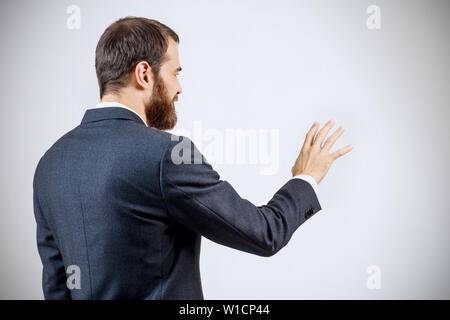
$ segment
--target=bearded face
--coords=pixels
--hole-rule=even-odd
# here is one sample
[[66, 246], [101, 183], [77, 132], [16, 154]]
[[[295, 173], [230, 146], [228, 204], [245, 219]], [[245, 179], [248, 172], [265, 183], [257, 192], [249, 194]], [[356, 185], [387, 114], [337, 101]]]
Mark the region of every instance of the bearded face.
[[149, 102], [146, 106], [145, 110], [147, 119], [147, 125], [155, 128], [161, 130], [169, 130], [175, 127], [177, 121], [177, 117], [174, 102], [178, 100], [178, 96], [176, 94], [173, 98], [169, 96], [167, 89], [162, 79], [159, 74], [156, 74], [154, 81], [153, 92]]

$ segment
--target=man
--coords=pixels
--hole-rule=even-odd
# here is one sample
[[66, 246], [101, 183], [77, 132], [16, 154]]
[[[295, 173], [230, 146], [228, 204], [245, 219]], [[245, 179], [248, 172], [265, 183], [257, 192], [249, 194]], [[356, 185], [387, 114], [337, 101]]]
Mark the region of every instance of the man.
[[231, 248], [266, 257], [272, 256], [287, 244], [295, 230], [310, 217], [321, 209], [315, 190], [333, 161], [352, 149], [347, 147], [331, 154], [327, 153], [344, 129], [338, 130], [321, 145], [334, 122], [329, 121], [314, 138], [319, 126], [316, 122], [307, 135], [299, 156], [292, 169], [293, 178], [286, 182], [274, 195], [267, 205], [257, 206], [240, 197], [228, 182], [223, 181], [188, 138], [174, 135], [164, 131], [174, 127], [177, 121], [174, 103], [182, 90], [176, 74], [181, 70], [177, 46], [179, 39], [174, 31], [157, 21], [143, 18], [128, 17], [117, 21], [107, 28], [101, 37], [96, 49], [96, 69], [100, 90], [101, 103], [95, 108], [88, 109], [79, 125], [59, 139], [43, 156], [37, 166], [34, 179], [34, 208], [37, 225], [37, 245], [43, 265], [43, 291], [46, 299], [203, 299], [199, 265], [201, 235]]

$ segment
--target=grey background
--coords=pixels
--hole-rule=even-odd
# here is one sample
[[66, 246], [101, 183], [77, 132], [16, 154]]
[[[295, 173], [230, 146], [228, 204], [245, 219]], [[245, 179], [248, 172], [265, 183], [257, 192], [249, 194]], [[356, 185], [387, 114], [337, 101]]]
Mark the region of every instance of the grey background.
[[[276, 175], [261, 176], [258, 165], [221, 164], [213, 167], [245, 198], [258, 205], [265, 204], [279, 187], [291, 176], [290, 169], [303, 143], [304, 136], [315, 119], [323, 125], [330, 118], [347, 129], [332, 150], [352, 143], [356, 147], [349, 154], [337, 160], [319, 186], [319, 197], [323, 210], [299, 228], [285, 248], [271, 258], [258, 257], [222, 246], [203, 238], [201, 261], [202, 282], [206, 299], [407, 299], [450, 298], [449, 193], [449, 82], [450, 78], [449, 47], [449, 1], [164, 1], [0, 1], [1, 70], [0, 251], [0, 299], [41, 299], [41, 265], [35, 243], [35, 224], [32, 206], [32, 177], [38, 160], [57, 138], [80, 123], [85, 110], [99, 102], [94, 65], [94, 50], [101, 33], [116, 19], [129, 15], [154, 18], [173, 28], [180, 36], [181, 83], [184, 91], [176, 105], [179, 118], [177, 128], [191, 129], [194, 121], [201, 120], [204, 127], [224, 130], [228, 128], [280, 129], [280, 170]], [[68, 30], [66, 9], [71, 3], [81, 7], [81, 30]], [[381, 30], [368, 30], [366, 8], [373, 3], [381, 8]], [[369, 290], [366, 286], [368, 265], [378, 265], [381, 271], [381, 290]]]

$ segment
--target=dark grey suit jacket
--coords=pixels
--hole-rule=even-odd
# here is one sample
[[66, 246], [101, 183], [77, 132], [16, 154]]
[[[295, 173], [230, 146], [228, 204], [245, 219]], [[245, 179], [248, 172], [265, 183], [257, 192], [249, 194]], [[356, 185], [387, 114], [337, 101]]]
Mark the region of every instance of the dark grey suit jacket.
[[[220, 179], [219, 175], [201, 155], [191, 140], [146, 126], [136, 114], [124, 108], [107, 107], [87, 110], [81, 124], [60, 138], [40, 159], [34, 177], [34, 209], [37, 226], [37, 246], [43, 265], [43, 291], [46, 299], [203, 299], [199, 265], [201, 236], [223, 245], [260, 256], [268, 257], [273, 255], [287, 244], [296, 229], [321, 208], [312, 186], [302, 179], [291, 179], [277, 191], [267, 205], [257, 206], [240, 196], [228, 182]], [[67, 278], [76, 284], [72, 275], [77, 276], [70, 265], [79, 267], [79, 287], [69, 289], [66, 285]], [[185, 163], [177, 164], [177, 154], [183, 156]], [[195, 163], [199, 153], [202, 163]], [[180, 145], [186, 146], [186, 140], [189, 148], [180, 149]]]

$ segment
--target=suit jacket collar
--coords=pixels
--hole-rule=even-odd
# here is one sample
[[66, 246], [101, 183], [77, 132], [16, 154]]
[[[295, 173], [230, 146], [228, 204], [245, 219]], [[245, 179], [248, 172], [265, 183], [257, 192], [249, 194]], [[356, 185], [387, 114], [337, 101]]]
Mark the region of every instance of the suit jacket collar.
[[82, 124], [86, 123], [99, 121], [111, 119], [119, 119], [130, 120], [135, 121], [142, 125], [146, 126], [138, 115], [133, 112], [121, 107], [104, 107], [100, 108], [96, 108], [92, 109], [87, 109], [81, 122]]

